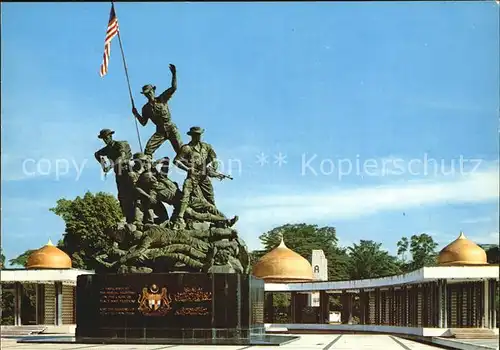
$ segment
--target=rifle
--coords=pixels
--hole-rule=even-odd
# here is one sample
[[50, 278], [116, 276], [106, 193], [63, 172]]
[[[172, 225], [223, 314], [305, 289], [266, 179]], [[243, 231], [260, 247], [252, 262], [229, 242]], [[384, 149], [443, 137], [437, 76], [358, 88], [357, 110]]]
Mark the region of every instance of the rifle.
[[211, 170], [210, 173], [210, 174], [212, 177], [216, 177], [220, 179], [222, 181], [224, 179], [234, 180], [232, 179], [234, 178], [229, 175], [224, 174], [216, 171]]

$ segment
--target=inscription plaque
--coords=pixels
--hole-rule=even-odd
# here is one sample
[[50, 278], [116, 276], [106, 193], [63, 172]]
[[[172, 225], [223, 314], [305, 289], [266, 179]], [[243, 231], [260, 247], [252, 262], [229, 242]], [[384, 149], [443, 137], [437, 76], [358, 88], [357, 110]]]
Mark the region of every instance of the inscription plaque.
[[100, 305], [99, 310], [100, 315], [135, 315], [136, 313], [135, 302], [136, 304], [136, 293], [129, 288], [131, 287], [106, 287], [99, 291], [100, 296], [99, 301]]
[[154, 273], [150, 274], [102, 274], [78, 276], [76, 293], [77, 319], [76, 337], [81, 340], [87, 338], [117, 338], [130, 339], [140, 338], [144, 339], [165, 338], [249, 338], [252, 333], [264, 334], [263, 313], [263, 305], [264, 281], [251, 276], [230, 274], [177, 273]]

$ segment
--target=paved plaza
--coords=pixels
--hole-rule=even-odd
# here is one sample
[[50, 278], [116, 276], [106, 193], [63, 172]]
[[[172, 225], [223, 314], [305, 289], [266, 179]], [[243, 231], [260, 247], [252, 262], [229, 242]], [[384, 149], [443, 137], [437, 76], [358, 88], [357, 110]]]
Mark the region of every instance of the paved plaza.
[[250, 349], [269, 350], [291, 349], [300, 350], [321, 350], [350, 349], [361, 350], [365, 349], [402, 350], [414, 350], [437, 349], [438, 347], [431, 346], [389, 335], [330, 335], [318, 334], [316, 335], [308, 334], [306, 335], [300, 335], [300, 339], [281, 346], [208, 346], [194, 345], [190, 346], [182, 345], [102, 345], [80, 344], [37, 344], [17, 343], [15, 339], [1, 339], [1, 349], [10, 349], [14, 350], [29, 349], [50, 349], [54, 350], [63, 349], [105, 349], [109, 350], [114, 349], [120, 350], [145, 349], [155, 350], [166, 349], [178, 350], [191, 349], [213, 349], [236, 350]]

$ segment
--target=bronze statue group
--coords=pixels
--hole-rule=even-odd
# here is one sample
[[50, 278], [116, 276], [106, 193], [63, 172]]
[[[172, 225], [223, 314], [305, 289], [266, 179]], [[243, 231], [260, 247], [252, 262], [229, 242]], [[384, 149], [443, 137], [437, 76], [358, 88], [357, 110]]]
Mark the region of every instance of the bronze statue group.
[[[132, 153], [129, 142], [113, 140], [114, 130], [102, 129], [98, 136], [107, 145], [94, 154], [105, 173], [114, 170], [120, 204], [125, 220], [109, 230], [109, 235], [114, 241], [114, 250], [95, 258], [110, 270], [117, 272], [150, 272], [191, 271], [248, 273], [249, 264], [246, 246], [232, 226], [239, 220], [237, 216], [229, 219], [216, 208], [211, 178], [221, 179], [231, 177], [217, 172], [218, 164], [215, 151], [211, 145], [200, 140], [204, 130], [195, 125], [186, 133], [192, 138], [189, 143], [183, 144], [177, 126], [172, 122], [168, 102], [177, 89], [177, 76], [176, 67], [170, 64], [172, 76], [171, 87], [156, 97], [156, 87], [150, 84], [143, 86], [141, 93], [149, 100], [143, 107], [141, 115], [133, 106], [132, 113], [143, 127], [150, 119], [156, 126], [156, 131], [147, 142], [144, 152]], [[154, 152], [168, 139], [176, 153], [173, 164], [187, 173], [181, 190], [177, 184], [169, 178], [170, 158], [153, 159]], [[173, 208], [170, 218], [165, 205]]]

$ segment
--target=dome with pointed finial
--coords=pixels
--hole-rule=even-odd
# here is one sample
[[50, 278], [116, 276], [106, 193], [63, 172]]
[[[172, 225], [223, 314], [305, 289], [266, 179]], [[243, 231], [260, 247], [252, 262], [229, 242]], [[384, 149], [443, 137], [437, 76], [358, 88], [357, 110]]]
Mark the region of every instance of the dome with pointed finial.
[[50, 239], [46, 245], [35, 251], [31, 253], [27, 260], [26, 267], [28, 269], [68, 269], [72, 268], [72, 263], [70, 257], [64, 252], [60, 249], [53, 245]]
[[266, 282], [304, 282], [311, 281], [314, 279], [312, 267], [308, 260], [290, 249], [286, 246], [282, 236], [281, 237], [281, 244], [266, 254], [254, 265], [252, 273], [255, 277], [261, 278]]
[[461, 232], [458, 238], [442, 249], [439, 254], [438, 259], [438, 264], [446, 266], [453, 265], [487, 265], [487, 256], [485, 251], [479, 246], [477, 244], [466, 238], [463, 232]]

